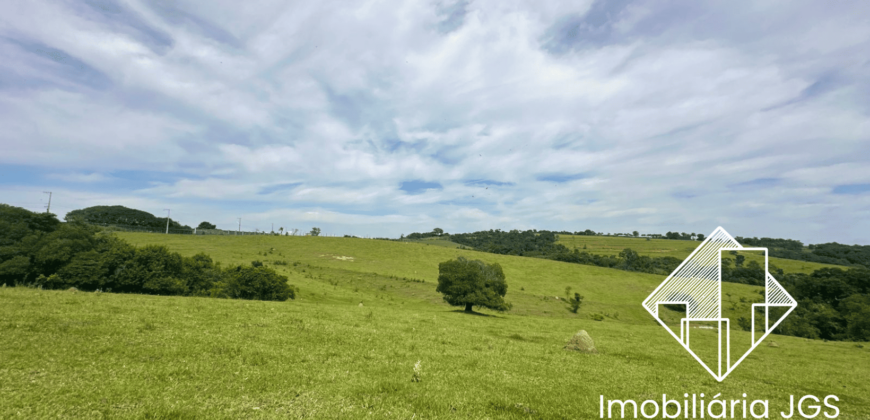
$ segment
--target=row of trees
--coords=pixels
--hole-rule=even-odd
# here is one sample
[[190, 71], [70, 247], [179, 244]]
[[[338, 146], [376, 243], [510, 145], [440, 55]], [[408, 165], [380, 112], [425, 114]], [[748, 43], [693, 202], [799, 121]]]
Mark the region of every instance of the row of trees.
[[538, 257], [567, 262], [633, 271], [657, 274], [666, 274], [673, 271], [682, 261], [673, 257], [660, 257], [654, 258], [640, 255], [630, 249], [626, 249], [617, 256], [592, 254], [577, 249], [571, 250], [565, 246], [557, 243], [557, 235], [553, 232], [532, 230], [522, 231], [514, 230], [506, 232], [499, 230], [491, 230], [464, 234], [451, 234], [451, 240], [462, 245], [471, 247], [477, 250], [499, 254]]
[[609, 268], [613, 268], [628, 271], [639, 272], [662, 275], [666, 275], [676, 269], [682, 261], [674, 257], [656, 257], [642, 256], [628, 247], [618, 254], [618, 256], [593, 254], [575, 249], [573, 251], [563, 250], [565, 251], [543, 256], [546, 258], [566, 262]]
[[400, 241], [402, 239], [416, 240], [434, 237], [449, 236], [450, 234], [443, 231], [443, 229], [436, 227], [431, 232], [423, 233], [419, 233], [415, 232], [410, 234], [406, 237], [403, 233], [400, 237]]
[[555, 232], [531, 230], [523, 231], [514, 230], [508, 231], [490, 230], [461, 234], [454, 234], [450, 236], [450, 240], [461, 245], [471, 247], [477, 250], [499, 254], [526, 256], [545, 256], [568, 251], [567, 247], [556, 243], [557, 238]]
[[[117, 225], [124, 225], [157, 230], [166, 228], [167, 222], [167, 218], [159, 218], [150, 213], [143, 211], [129, 208], [122, 206], [94, 206], [83, 209], [75, 210], [68, 212], [64, 219], [68, 221], [77, 220], [92, 224]], [[169, 218], [169, 229], [179, 229], [194, 230], [189, 226], [181, 224]]]
[[769, 255], [775, 257], [822, 263], [850, 266], [861, 266], [870, 268], [870, 245], [845, 245], [837, 243], [811, 244], [805, 247], [801, 241], [776, 238], [744, 238], [739, 236], [734, 239], [745, 246], [768, 247]]
[[98, 235], [98, 228], [74, 218], [72, 222], [62, 223], [52, 214], [32, 212], [0, 203], [0, 282], [13, 285], [29, 285], [47, 288], [63, 288], [74, 287], [84, 290], [102, 290], [115, 292], [169, 295], [185, 295], [270, 300], [285, 300], [295, 297], [296, 289], [287, 283], [287, 278], [266, 267], [237, 266], [222, 268], [204, 253], [185, 258], [161, 245], [138, 248], [113, 236]]
[[[702, 241], [706, 238], [704, 234], [688, 233], [668, 232], [664, 235], [660, 234], [642, 234], [637, 231], [629, 233], [617, 233], [613, 234], [609, 233], [598, 232], [588, 229], [584, 231], [574, 231], [576, 232], [562, 231], [532, 230], [528, 232], [536, 232], [541, 233], [545, 232], [557, 235], [597, 236], [616, 236], [635, 237], [658, 238], [684, 240], [693, 240]], [[452, 240], [458, 236], [478, 236], [485, 235], [486, 231], [463, 234], [455, 234], [451, 235], [436, 227], [432, 232], [421, 233], [415, 232], [406, 236], [403, 234], [400, 239], [422, 239], [446, 235], [450, 235]], [[502, 232], [499, 228], [488, 232]], [[516, 229], [509, 232], [518, 232]]]

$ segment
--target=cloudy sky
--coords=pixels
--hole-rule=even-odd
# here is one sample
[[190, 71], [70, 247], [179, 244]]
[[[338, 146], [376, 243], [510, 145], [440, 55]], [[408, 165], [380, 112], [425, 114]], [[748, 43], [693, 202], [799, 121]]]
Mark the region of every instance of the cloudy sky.
[[440, 227], [449, 233], [493, 229], [538, 229], [657, 233], [669, 231], [708, 233], [720, 225], [734, 235], [787, 237], [809, 242], [870, 243], [870, 2], [863, 0], [830, 2], [804, 1], [731, 2], [639, 1], [393, 1], [313, 2], [210, 0], [196, 1], [80, 0], [58, 1], [11, 0], [0, 5], [0, 202], [40, 211], [53, 191], [51, 211], [58, 214], [93, 205], [125, 205], [163, 216], [170, 207], [173, 219], [194, 226], [204, 220], [232, 230], [242, 217], [242, 230], [319, 227], [327, 234], [393, 236]]

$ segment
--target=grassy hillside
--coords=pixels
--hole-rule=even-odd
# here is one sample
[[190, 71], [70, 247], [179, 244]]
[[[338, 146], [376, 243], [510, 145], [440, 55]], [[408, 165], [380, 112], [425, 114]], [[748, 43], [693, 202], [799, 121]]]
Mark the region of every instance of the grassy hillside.
[[[584, 317], [592, 313], [617, 314], [622, 322], [650, 323], [649, 314], [639, 305], [664, 279], [659, 276], [540, 259], [495, 254], [414, 243], [350, 238], [317, 237], [235, 236], [217, 237], [170, 235], [140, 233], [118, 233], [120, 237], [138, 246], [163, 244], [187, 257], [203, 251], [219, 261], [232, 264], [249, 264], [253, 260], [261, 260], [290, 278], [289, 282], [301, 287], [300, 299], [325, 299], [339, 288], [352, 291], [364, 273], [387, 276], [393, 285], [410, 284], [400, 279], [418, 279], [427, 283], [413, 283], [416, 297], [425, 299], [434, 304], [443, 304], [440, 294], [435, 293], [439, 263], [461, 255], [471, 259], [480, 259], [488, 263], [497, 262], [503, 267], [509, 287], [505, 300], [514, 303], [513, 315], [543, 315], [569, 318], [578, 316], [564, 310], [565, 287], [570, 287], [586, 297], [579, 316]], [[739, 303], [741, 296], [749, 301], [760, 299], [757, 287], [737, 285], [732, 297], [737, 302], [734, 310], [746, 309], [750, 303]], [[296, 261], [315, 267], [303, 274], [300, 267], [291, 265]], [[339, 296], [349, 302], [355, 298], [336, 293], [336, 300]], [[275, 265], [275, 261], [287, 261], [289, 265]]]
[[[598, 417], [598, 398], [644, 400], [693, 393], [770, 400], [771, 419], [786, 409], [789, 395], [838, 395], [842, 420], [870, 417], [870, 391], [865, 379], [870, 373], [870, 347], [772, 335], [779, 347], [760, 346], [722, 384], [715, 381], [641, 307], [640, 302], [662, 281], [661, 277], [538, 259], [496, 255], [422, 244], [347, 238], [248, 236], [216, 237], [123, 233], [118, 235], [138, 245], [164, 244], [186, 256], [205, 251], [224, 264], [248, 263], [257, 258], [283, 273], [300, 288], [299, 298], [288, 303], [0, 288], [0, 361], [0, 418], [399, 418], [510, 418], [573, 419]], [[512, 312], [467, 315], [445, 304], [435, 290], [438, 263], [459, 255], [502, 264], [510, 287], [506, 299], [515, 305]], [[569, 352], [561, 348], [580, 329], [588, 330], [600, 352], [598, 356]], [[571, 314], [555, 296], [562, 296], [566, 285], [587, 296], [579, 314]], [[757, 288], [737, 284], [731, 290], [735, 310], [740, 309], [739, 298], [754, 299]], [[411, 382], [415, 362], [421, 361], [423, 382]], [[732, 339], [748, 339], [748, 332], [731, 331]], [[608, 313], [602, 322], [589, 319], [591, 313]]]
[[[639, 254], [654, 257], [662, 257], [669, 256], [684, 259], [702, 242], [677, 240], [636, 238], [574, 235], [558, 235], [558, 243], [564, 245], [570, 249], [576, 247], [592, 254], [611, 255], [616, 255], [626, 248], [630, 248]], [[841, 266], [835, 265], [770, 257], [768, 262], [783, 270], [787, 273], [804, 273], [809, 274], [816, 270], [827, 267], [846, 268]], [[747, 257], [747, 263], [754, 259], [763, 265], [763, 258], [757, 258]]]

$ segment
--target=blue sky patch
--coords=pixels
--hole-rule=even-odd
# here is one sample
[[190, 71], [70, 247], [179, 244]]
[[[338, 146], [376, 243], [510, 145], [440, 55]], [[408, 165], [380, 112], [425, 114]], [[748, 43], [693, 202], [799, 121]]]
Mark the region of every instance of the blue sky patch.
[[438, 24], [438, 28], [439, 32], [446, 34], [454, 31], [460, 28], [463, 24], [467, 13], [467, 9], [469, 2], [465, 0], [459, 0], [448, 6], [438, 5], [438, 14], [442, 19]]
[[288, 191], [293, 189], [303, 184], [300, 182], [295, 183], [286, 183], [273, 185], [261, 188], [258, 192], [258, 194], [263, 195], [269, 194], [280, 191]]
[[400, 190], [404, 191], [410, 194], [419, 194], [425, 192], [426, 190], [433, 189], [439, 190], [443, 188], [441, 184], [436, 182], [428, 182], [420, 180], [414, 180], [410, 181], [406, 181], [401, 183]]
[[867, 193], [870, 193], [870, 184], [846, 184], [835, 186], [832, 190], [832, 194], [849, 195], [855, 195]]
[[464, 181], [464, 184], [468, 186], [513, 186], [516, 184], [512, 182], [502, 182], [493, 180], [485, 179], [475, 179], [471, 180]]
[[731, 185], [730, 187], [734, 188], [747, 187], [768, 187], [775, 186], [781, 183], [782, 180], [779, 178], [759, 178]]
[[564, 183], [581, 179], [589, 178], [591, 174], [585, 173], [578, 173], [576, 174], [558, 174], [538, 175], [535, 180], [545, 182]]

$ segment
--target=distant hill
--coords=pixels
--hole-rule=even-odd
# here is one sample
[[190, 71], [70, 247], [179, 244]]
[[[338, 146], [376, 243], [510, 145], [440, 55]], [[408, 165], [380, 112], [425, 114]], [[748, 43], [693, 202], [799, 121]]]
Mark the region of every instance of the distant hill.
[[744, 238], [737, 236], [736, 240], [743, 245], [765, 247], [769, 248], [770, 255], [775, 257], [821, 263], [848, 266], [862, 266], [870, 268], [870, 245], [845, 245], [837, 243], [811, 244], [806, 247], [799, 241], [795, 240], [772, 238]]
[[[118, 225], [157, 229], [166, 228], [166, 218], [159, 218], [150, 213], [144, 211], [116, 205], [117, 206], [95, 206], [72, 211], [65, 216], [65, 220], [69, 221], [78, 218], [88, 223], [99, 224]], [[193, 229], [189, 226], [183, 225], [170, 219], [169, 225], [170, 229]]]

